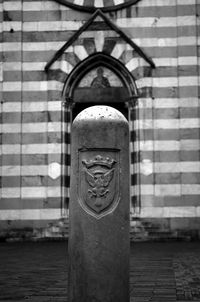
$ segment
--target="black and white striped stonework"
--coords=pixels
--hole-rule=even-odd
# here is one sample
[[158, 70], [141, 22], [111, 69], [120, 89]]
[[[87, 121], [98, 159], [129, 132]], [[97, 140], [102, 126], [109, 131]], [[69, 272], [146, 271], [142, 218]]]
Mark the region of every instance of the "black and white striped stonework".
[[[7, 1], [3, 0], [0, 5], [1, 26], [0, 31], [1, 39], [0, 48], [1, 62], [0, 69], [1, 113], [1, 185], [0, 218], [1, 224], [4, 228], [9, 220], [16, 227], [19, 220], [22, 226], [41, 226], [68, 213], [61, 197], [69, 198], [68, 188], [62, 182], [60, 177], [53, 179], [51, 175], [51, 163], [59, 163], [62, 175], [63, 168], [62, 154], [64, 149], [67, 154], [68, 162], [67, 174], [69, 174], [70, 140], [70, 110], [68, 109], [66, 122], [62, 120], [63, 89], [68, 75], [76, 65], [96, 52], [102, 52], [122, 62], [132, 74], [140, 95], [135, 108], [130, 111], [131, 153], [131, 192], [132, 198], [131, 213], [133, 217], [160, 219], [168, 219], [183, 224], [200, 217], [200, 160], [199, 155], [200, 143], [199, 96], [199, 21], [197, 16], [200, 6], [197, 0], [142, 0], [130, 8], [120, 10], [112, 14], [105, 15], [150, 56], [157, 67], [153, 70], [116, 32], [105, 26], [99, 17], [79, 37], [50, 68], [48, 72], [44, 71], [45, 66], [62, 46], [90, 17], [90, 13], [82, 13], [58, 4], [53, 1]], [[64, 143], [62, 139], [63, 128], [67, 132]], [[99, 27], [95, 30], [97, 22]]]

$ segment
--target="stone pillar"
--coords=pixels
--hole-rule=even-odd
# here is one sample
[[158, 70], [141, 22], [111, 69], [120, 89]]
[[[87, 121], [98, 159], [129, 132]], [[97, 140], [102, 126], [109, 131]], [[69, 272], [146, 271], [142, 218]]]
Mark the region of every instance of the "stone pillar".
[[69, 217], [70, 221], [69, 244], [69, 302], [129, 302], [129, 219], [130, 195], [129, 190], [130, 186], [129, 177], [129, 129], [127, 120], [120, 112], [111, 107], [105, 106], [94, 106], [84, 110], [77, 116], [72, 125], [71, 176]]

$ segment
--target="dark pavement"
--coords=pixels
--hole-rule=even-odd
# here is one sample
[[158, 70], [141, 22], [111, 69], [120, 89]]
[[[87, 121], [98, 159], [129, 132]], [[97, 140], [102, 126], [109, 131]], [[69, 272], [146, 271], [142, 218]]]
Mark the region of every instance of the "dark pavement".
[[[196, 301], [200, 302], [200, 242], [182, 242], [166, 243], [135, 243], [131, 245], [130, 285], [131, 295], [131, 302], [145, 302]], [[33, 301], [37, 302], [56, 301], [67, 301], [67, 242], [29, 242], [19, 243], [0, 243], [0, 301]]]

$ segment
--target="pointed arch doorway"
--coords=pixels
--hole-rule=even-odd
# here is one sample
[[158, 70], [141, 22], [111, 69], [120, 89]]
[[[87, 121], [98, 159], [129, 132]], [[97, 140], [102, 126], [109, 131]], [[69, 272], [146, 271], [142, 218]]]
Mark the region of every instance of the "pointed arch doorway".
[[[103, 53], [96, 53], [80, 63], [73, 70], [68, 77], [64, 88], [63, 95], [65, 99], [65, 109], [64, 116], [65, 126], [67, 123], [67, 128], [64, 134], [64, 137], [70, 137], [71, 128], [71, 124], [76, 116], [83, 110], [88, 107], [95, 105], [107, 105], [115, 108], [121, 112], [125, 116], [129, 123], [130, 133], [130, 146], [131, 168], [131, 184], [133, 188], [134, 175], [132, 155], [133, 151], [134, 137], [133, 133], [134, 129], [133, 123], [135, 118], [134, 105], [138, 95], [134, 79], [125, 66], [119, 61]], [[68, 182], [63, 184], [67, 187], [67, 198], [69, 202], [69, 188], [70, 180], [69, 182], [70, 170], [70, 160], [67, 160], [67, 164], [63, 163], [67, 168], [64, 174], [67, 175]], [[65, 158], [70, 158], [70, 139], [69, 141], [67, 149], [63, 150], [65, 154]], [[131, 197], [133, 198], [134, 193], [132, 188]]]

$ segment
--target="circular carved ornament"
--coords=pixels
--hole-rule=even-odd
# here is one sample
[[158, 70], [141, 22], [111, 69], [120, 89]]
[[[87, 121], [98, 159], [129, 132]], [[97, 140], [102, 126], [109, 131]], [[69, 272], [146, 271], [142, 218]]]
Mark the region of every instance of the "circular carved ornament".
[[57, 0], [55, 1], [61, 4], [77, 10], [87, 12], [93, 12], [97, 9], [101, 9], [102, 11], [107, 12], [116, 10], [124, 8], [137, 3], [141, 0]]

